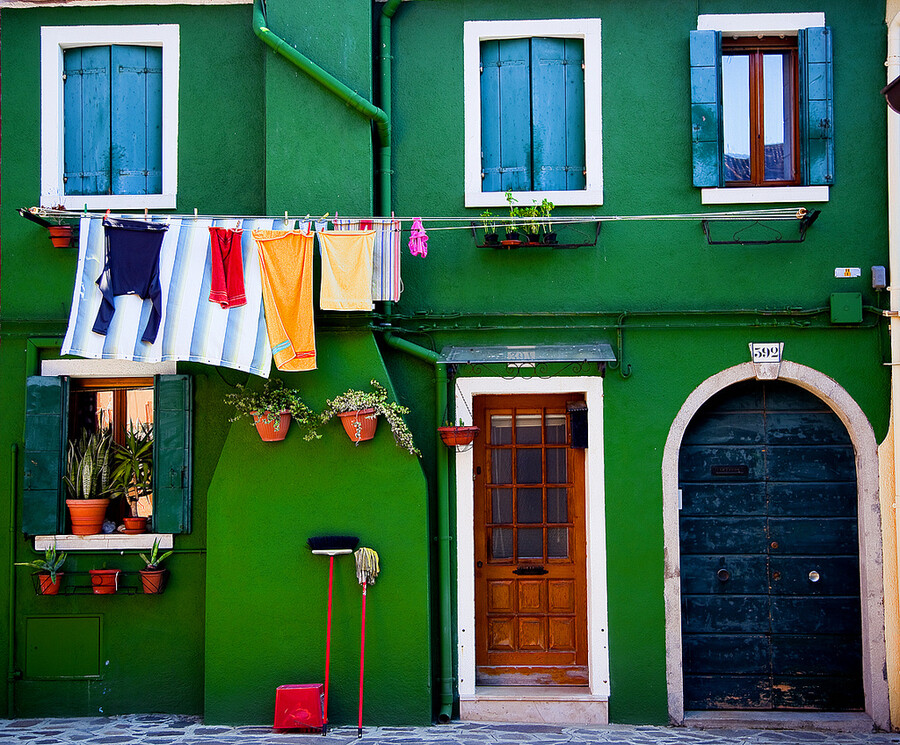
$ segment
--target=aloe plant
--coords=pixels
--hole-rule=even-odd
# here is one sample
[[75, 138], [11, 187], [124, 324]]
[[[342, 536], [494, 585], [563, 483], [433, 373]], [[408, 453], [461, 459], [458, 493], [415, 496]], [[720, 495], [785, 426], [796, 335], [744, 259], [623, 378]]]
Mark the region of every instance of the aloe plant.
[[50, 579], [51, 583], [56, 584], [57, 580], [57, 576], [66, 560], [67, 556], [66, 552], [57, 553], [55, 544], [46, 549], [44, 555], [44, 559], [39, 559], [29, 562], [15, 562], [15, 566], [25, 566], [33, 568], [50, 575]]
[[156, 538], [152, 547], [149, 558], [144, 552], [139, 554], [140, 558], [145, 562], [147, 571], [150, 571], [159, 569], [159, 565], [173, 554], [174, 550], [170, 550], [162, 554], [159, 554], [158, 544], [160, 539]]
[[112, 498], [118, 495], [112, 475], [114, 448], [114, 443], [109, 427], [103, 427], [92, 433], [83, 432], [80, 438], [69, 442], [66, 461], [66, 471], [63, 478], [69, 497], [73, 499], [97, 499]]

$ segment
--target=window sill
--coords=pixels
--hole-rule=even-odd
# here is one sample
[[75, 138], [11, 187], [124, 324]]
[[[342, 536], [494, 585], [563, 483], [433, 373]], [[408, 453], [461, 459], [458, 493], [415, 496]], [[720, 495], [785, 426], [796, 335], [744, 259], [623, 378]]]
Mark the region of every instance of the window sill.
[[86, 208], [90, 210], [101, 210], [105, 209], [118, 210], [132, 209], [136, 210], [145, 209], [176, 209], [176, 194], [118, 195], [95, 195], [85, 196], [52, 194], [41, 196], [41, 206], [47, 208], [55, 207], [61, 204], [64, 209], [71, 210], [80, 210]]
[[797, 203], [804, 202], [829, 202], [829, 186], [790, 186], [788, 187], [741, 187], [719, 188], [704, 188], [701, 191], [703, 205], [739, 204]]
[[131, 550], [129, 549], [146, 550], [152, 549], [155, 540], [159, 538], [159, 549], [173, 549], [173, 534], [160, 534], [152, 533], [134, 534], [113, 533], [82, 536], [68, 534], [34, 536], [34, 550], [42, 551], [54, 546], [61, 551]]
[[[602, 189], [593, 189], [577, 191], [536, 191], [516, 192], [512, 193], [516, 201], [513, 205], [524, 206], [531, 206], [533, 202], [541, 203], [545, 198], [553, 203], [555, 207], [572, 206], [601, 206], [603, 202], [603, 194]], [[509, 207], [505, 192], [493, 192], [467, 191], [465, 197], [465, 207]]]

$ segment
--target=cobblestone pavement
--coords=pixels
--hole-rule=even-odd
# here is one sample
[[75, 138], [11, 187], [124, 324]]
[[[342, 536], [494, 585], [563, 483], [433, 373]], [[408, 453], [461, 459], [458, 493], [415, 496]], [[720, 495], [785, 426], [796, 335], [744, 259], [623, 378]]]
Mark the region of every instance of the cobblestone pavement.
[[702, 730], [687, 728], [614, 725], [603, 727], [572, 727], [552, 725], [456, 722], [428, 727], [366, 727], [360, 741], [355, 727], [333, 728], [327, 735], [280, 732], [261, 726], [232, 727], [204, 725], [199, 718], [163, 715], [130, 715], [99, 718], [34, 719], [0, 720], [0, 745], [348, 745], [357, 741], [362, 745], [555, 745], [565, 743], [614, 743], [620, 745], [891, 745], [900, 743], [900, 733], [845, 733], [805, 731], [744, 730]]

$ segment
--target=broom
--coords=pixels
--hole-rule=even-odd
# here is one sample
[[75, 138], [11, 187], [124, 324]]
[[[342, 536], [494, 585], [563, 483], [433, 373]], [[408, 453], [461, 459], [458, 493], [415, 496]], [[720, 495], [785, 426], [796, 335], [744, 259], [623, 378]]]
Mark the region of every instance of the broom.
[[331, 626], [334, 556], [339, 555], [350, 554], [360, 541], [356, 536], [318, 536], [308, 538], [308, 545], [314, 555], [326, 555], [330, 557], [329, 564], [329, 575], [326, 638], [325, 665], [323, 729], [323, 735], [328, 721], [328, 704]]
[[380, 570], [378, 553], [370, 548], [363, 547], [355, 552], [357, 580], [362, 587], [361, 640], [360, 653], [360, 672], [358, 726], [358, 738], [362, 738], [363, 694], [364, 672], [365, 626], [366, 602], [366, 592], [368, 584], [373, 584]]

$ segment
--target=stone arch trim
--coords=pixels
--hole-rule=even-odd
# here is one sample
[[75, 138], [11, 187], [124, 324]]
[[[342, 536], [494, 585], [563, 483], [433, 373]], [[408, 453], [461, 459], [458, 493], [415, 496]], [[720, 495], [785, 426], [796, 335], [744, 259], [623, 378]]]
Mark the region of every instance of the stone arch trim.
[[[830, 406], [846, 427], [854, 447], [857, 477], [860, 574], [860, 593], [862, 608], [863, 681], [866, 711], [877, 728], [890, 730], [885, 641], [881, 520], [877, 444], [873, 430], [863, 411], [844, 388], [831, 378], [809, 367], [784, 360], [776, 377], [810, 391]], [[678, 497], [678, 461], [681, 444], [688, 425], [701, 406], [717, 392], [733, 384], [753, 378], [768, 379], [751, 361], [727, 369], [703, 381], [688, 397], [672, 423], [663, 453], [662, 472], [664, 547], [664, 592], [666, 627], [666, 667], [669, 717], [673, 723], [680, 724], [685, 721], [682, 658]]]

